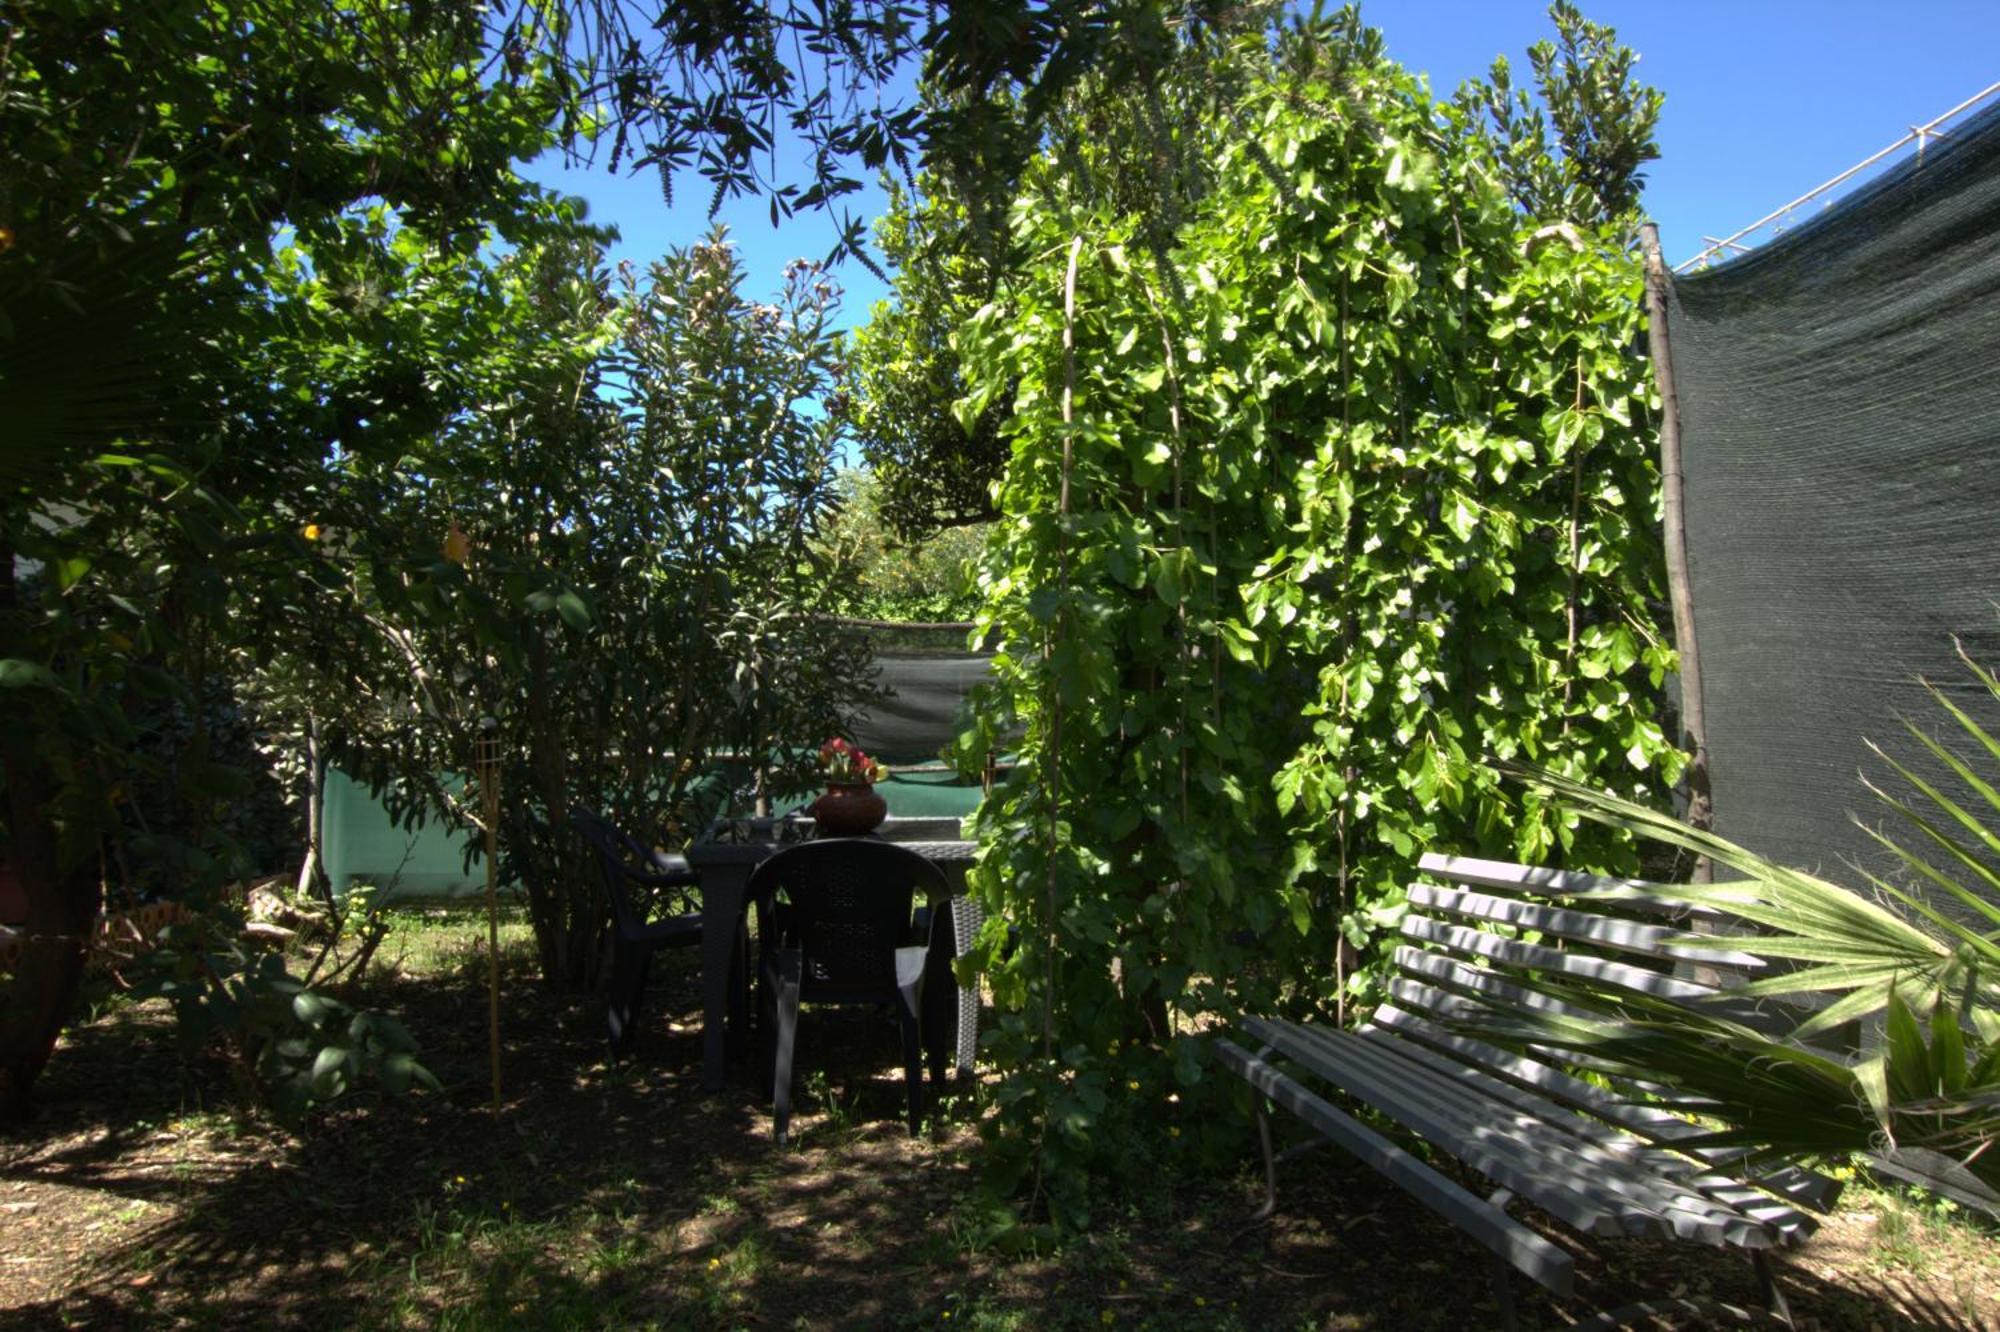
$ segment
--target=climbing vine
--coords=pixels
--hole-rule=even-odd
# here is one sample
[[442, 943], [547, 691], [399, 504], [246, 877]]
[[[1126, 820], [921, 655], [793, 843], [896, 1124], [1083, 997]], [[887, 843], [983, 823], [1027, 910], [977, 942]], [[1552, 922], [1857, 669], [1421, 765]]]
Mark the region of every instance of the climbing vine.
[[1089, 1208], [1090, 1180], [1203, 1148], [1240, 1116], [1203, 1116], [1202, 1026], [1246, 1008], [1345, 1008], [1378, 986], [1406, 880], [1423, 848], [1632, 868], [1628, 845], [1495, 784], [1478, 760], [1519, 757], [1645, 801], [1661, 802], [1681, 763], [1651, 708], [1673, 653], [1651, 610], [1662, 596], [1648, 374], [1637, 354], [1640, 271], [1620, 228], [1526, 218], [1511, 205], [1488, 139], [1466, 110], [1435, 101], [1356, 27], [1340, 22], [1239, 48], [1228, 58], [1255, 67], [1207, 161], [1214, 185], [1189, 204], [1170, 251], [1148, 245], [1137, 218], [1071, 187], [1075, 172], [1043, 161], [1016, 202], [1014, 244], [1032, 258], [960, 336], [971, 420], [1000, 400], [1011, 450], [981, 577], [983, 627], [1003, 645], [968, 756], [1021, 728], [1015, 776], [984, 807], [975, 884], [1016, 942], [993, 926], [984, 959], [1001, 1012], [990, 1047], [1006, 1074], [993, 1136], [1000, 1183], [1027, 1187], [1060, 1223]]

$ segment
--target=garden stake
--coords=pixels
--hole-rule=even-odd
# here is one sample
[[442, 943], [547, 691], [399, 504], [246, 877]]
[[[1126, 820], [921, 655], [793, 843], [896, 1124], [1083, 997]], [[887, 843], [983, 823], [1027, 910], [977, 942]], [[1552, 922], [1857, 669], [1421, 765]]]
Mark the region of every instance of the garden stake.
[[[1058, 578], [1063, 590], [1068, 588], [1068, 563], [1067, 522], [1070, 512], [1070, 490], [1073, 459], [1074, 398], [1076, 370], [1074, 347], [1075, 287], [1083, 237], [1079, 234], [1071, 240], [1064, 282], [1063, 370], [1065, 374], [1060, 408], [1064, 429], [1058, 508]], [[1057, 857], [1060, 839], [1059, 828], [1062, 711], [1060, 689], [1051, 670], [1051, 723], [1049, 797], [1050, 807], [1048, 883], [1048, 931], [1043, 1020], [1044, 1059], [1053, 1057], [1053, 1017], [1057, 931]], [[1053, 619], [1044, 652], [1052, 660], [1059, 618]]]
[[[1582, 575], [1580, 522], [1583, 488], [1583, 459], [1589, 448], [1580, 431], [1571, 448], [1571, 490], [1568, 527], [1569, 588], [1565, 604], [1566, 640], [1563, 691], [1564, 716], [1561, 729], [1566, 736], [1571, 726], [1570, 706], [1576, 673], [1575, 659], [1578, 646], [1578, 592]], [[1584, 408], [1585, 386], [1583, 359], [1580, 352], [1576, 360], [1574, 413], [1580, 416]]]
[[477, 763], [485, 836], [486, 882], [486, 903], [489, 933], [489, 1035], [490, 1069], [494, 1114], [498, 1115], [502, 1109], [497, 916], [497, 820], [499, 805], [499, 741], [496, 736], [484, 735], [477, 740]]
[[[1047, 887], [1047, 926], [1042, 1023], [1043, 1060], [1052, 1061], [1058, 915], [1057, 859], [1060, 842], [1060, 798], [1062, 717], [1060, 688], [1049, 666], [1050, 722], [1048, 797], [1049, 805], [1049, 841]], [[1070, 243], [1064, 283], [1063, 369], [1065, 373], [1060, 407], [1064, 431], [1058, 507], [1058, 582], [1065, 592], [1068, 586], [1067, 522], [1070, 510], [1070, 489], [1073, 460], [1074, 398], [1076, 373], [1074, 347], [1075, 287], [1083, 237], [1077, 233]], [[1030, 1195], [1030, 1210], [1042, 1199], [1048, 1116], [1046, 1105], [1038, 1122], [1034, 1178]], [[1044, 661], [1051, 664], [1062, 613], [1059, 609], [1044, 640]]]

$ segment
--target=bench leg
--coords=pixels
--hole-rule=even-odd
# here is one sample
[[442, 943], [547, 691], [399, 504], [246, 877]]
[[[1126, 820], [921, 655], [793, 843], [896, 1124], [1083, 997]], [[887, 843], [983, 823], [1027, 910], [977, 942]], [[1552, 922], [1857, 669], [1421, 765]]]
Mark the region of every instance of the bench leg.
[[[1498, 1255], [1489, 1251], [1496, 1299], [1504, 1332], [1516, 1332], [1518, 1321], [1510, 1280], [1512, 1273], [1511, 1265]], [[1488, 1196], [1488, 1202], [1504, 1213], [1515, 1197], [1510, 1189], [1500, 1188]]]
[[1490, 1255], [1493, 1278], [1493, 1284], [1500, 1316], [1500, 1325], [1504, 1332], [1515, 1332], [1519, 1325], [1510, 1280], [1512, 1273], [1512, 1267], [1497, 1255]]
[[1787, 1301], [1782, 1290], [1777, 1283], [1775, 1272], [1767, 1252], [1763, 1250], [1751, 1250], [1752, 1263], [1758, 1280], [1760, 1297], [1773, 1318], [1786, 1328], [1793, 1328], [1795, 1324]]
[[1276, 1203], [1275, 1186], [1275, 1173], [1276, 1163], [1273, 1155], [1269, 1116], [1260, 1106], [1256, 1115], [1265, 1174], [1266, 1189], [1264, 1202], [1253, 1215], [1254, 1222], [1268, 1220], [1275, 1212]]
[[[1269, 1117], [1266, 1111], [1260, 1107], [1256, 1113], [1265, 1174], [1265, 1201], [1252, 1216], [1253, 1223], [1265, 1221], [1275, 1214], [1276, 1201], [1275, 1186], [1275, 1170], [1278, 1163], [1330, 1145], [1330, 1140], [1320, 1137], [1297, 1145], [1274, 1155]], [[1260, 1059], [1268, 1050], [1259, 1054]]]
[[[1265, 1174], [1265, 1201], [1253, 1215], [1253, 1223], [1267, 1220], [1274, 1215], [1276, 1206], [1275, 1181], [1276, 1160], [1273, 1153], [1271, 1131], [1268, 1114], [1265, 1108], [1267, 1103], [1260, 1097], [1257, 1102], [1256, 1115]], [[1271, 1052], [1272, 1048], [1268, 1043], [1260, 1046], [1253, 1057], [1258, 1060], [1265, 1059]]]

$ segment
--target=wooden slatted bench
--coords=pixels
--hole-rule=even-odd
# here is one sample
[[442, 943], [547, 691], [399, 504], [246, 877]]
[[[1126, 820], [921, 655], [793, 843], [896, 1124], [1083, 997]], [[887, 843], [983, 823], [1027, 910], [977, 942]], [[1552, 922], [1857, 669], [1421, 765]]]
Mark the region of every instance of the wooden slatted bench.
[[[1506, 1210], [1518, 1198], [1586, 1236], [1647, 1236], [1739, 1248], [1751, 1254], [1766, 1304], [1781, 1321], [1790, 1321], [1764, 1254], [1803, 1241], [1816, 1225], [1804, 1208], [1824, 1211], [1839, 1193], [1838, 1183], [1793, 1166], [1747, 1178], [1731, 1172], [1743, 1150], [1675, 1146], [1708, 1131], [1691, 1119], [1705, 1107], [1662, 1100], [1656, 1088], [1606, 1087], [1582, 1076], [1575, 1056], [1526, 1057], [1467, 1034], [1463, 1025], [1527, 1010], [1580, 1012], [1559, 997], [1565, 978], [1583, 978], [1768, 1026], [1771, 1020], [1727, 993], [1727, 980], [1759, 967], [1760, 961], [1687, 928], [1718, 913], [1674, 898], [1672, 886], [1431, 854], [1420, 865], [1433, 881], [1412, 884], [1388, 997], [1357, 1029], [1250, 1017], [1240, 1027], [1252, 1049], [1225, 1038], [1213, 1043], [1219, 1061], [1316, 1132], [1309, 1146], [1337, 1143], [1494, 1253], [1503, 1316], [1513, 1325], [1506, 1270], [1516, 1268], [1561, 1297], [1573, 1293], [1573, 1256]], [[1472, 1192], [1334, 1104], [1320, 1087], [1382, 1115], [1493, 1183], [1489, 1194]], [[1691, 1301], [1655, 1301], [1602, 1314], [1587, 1325], [1613, 1327], [1638, 1316], [1691, 1308]], [[1275, 1206], [1276, 1166], [1267, 1116], [1259, 1109], [1267, 1189], [1264, 1215]], [[1745, 1310], [1710, 1303], [1698, 1311], [1751, 1318]]]

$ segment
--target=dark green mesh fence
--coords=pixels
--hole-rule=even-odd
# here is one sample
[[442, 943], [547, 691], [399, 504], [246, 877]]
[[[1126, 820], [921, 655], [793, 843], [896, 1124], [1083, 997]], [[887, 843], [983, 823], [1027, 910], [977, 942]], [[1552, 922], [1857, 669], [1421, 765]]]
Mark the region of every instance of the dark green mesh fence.
[[979, 780], [952, 772], [940, 756], [964, 726], [970, 692], [991, 674], [991, 654], [966, 649], [969, 624], [918, 626], [867, 621], [848, 621], [868, 635], [875, 653], [875, 684], [884, 691], [880, 700], [853, 716], [851, 737], [861, 748], [891, 766], [892, 776], [878, 787], [894, 817], [963, 816], [975, 809], [983, 793]]
[[1717, 830], [1765, 855], [1852, 882], [1843, 860], [1886, 872], [1893, 861], [1851, 822], [1850, 812], [1880, 823], [1888, 812], [1860, 786], [1856, 774], [1887, 775], [1866, 739], [1905, 759], [1918, 752], [1899, 719], [1918, 720], [1942, 736], [1947, 722], [1916, 681], [1936, 681], [1991, 728], [2000, 718], [1954, 657], [1954, 634], [1988, 668], [2000, 668], [2000, 184], [2000, 111], [1986, 113], [1855, 195], [1763, 249], [1671, 284], [1670, 329], [1681, 408], [1692, 590], [1707, 714]]

